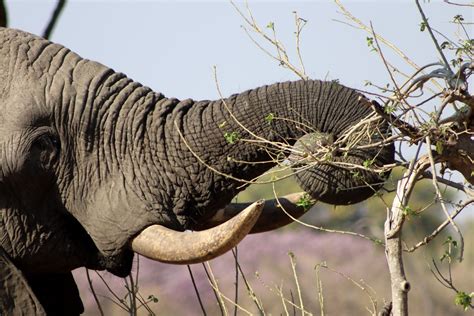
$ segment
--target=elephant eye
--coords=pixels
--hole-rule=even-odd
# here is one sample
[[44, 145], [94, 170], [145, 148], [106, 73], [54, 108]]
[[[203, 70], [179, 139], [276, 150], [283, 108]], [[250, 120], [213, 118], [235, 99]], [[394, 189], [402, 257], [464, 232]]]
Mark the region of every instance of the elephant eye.
[[58, 158], [60, 150], [60, 144], [59, 140], [57, 136], [48, 132], [43, 134], [36, 138], [32, 145], [31, 152], [44, 166], [49, 168], [54, 161]]
[[37, 138], [33, 144], [33, 147], [37, 147], [35, 148], [42, 151], [46, 151], [52, 149], [57, 149], [59, 146], [59, 142], [55, 136], [53, 135], [48, 134], [44, 134]]

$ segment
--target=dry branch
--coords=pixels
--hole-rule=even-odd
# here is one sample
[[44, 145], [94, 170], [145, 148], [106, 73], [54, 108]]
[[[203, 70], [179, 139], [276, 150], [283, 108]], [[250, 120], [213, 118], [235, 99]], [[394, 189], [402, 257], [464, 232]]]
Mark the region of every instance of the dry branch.
[[0, 27], [7, 27], [8, 25], [8, 17], [6, 7], [3, 0], [0, 0]]

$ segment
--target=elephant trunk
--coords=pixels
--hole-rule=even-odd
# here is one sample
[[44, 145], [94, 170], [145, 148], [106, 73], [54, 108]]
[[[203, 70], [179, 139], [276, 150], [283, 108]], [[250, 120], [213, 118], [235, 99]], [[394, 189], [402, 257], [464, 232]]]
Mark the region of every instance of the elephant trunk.
[[[368, 198], [380, 188], [388, 174], [357, 168], [364, 165], [382, 166], [393, 161], [394, 145], [384, 145], [383, 140], [387, 137], [388, 129], [386, 122], [379, 118], [373, 118], [374, 112], [369, 103], [360, 93], [334, 82], [302, 81], [279, 83], [250, 90], [218, 101], [180, 102], [174, 110], [171, 118], [166, 121], [171, 141], [178, 146], [181, 156], [173, 163], [187, 169], [196, 194], [195, 205], [201, 206], [201, 213], [205, 209], [219, 209], [225, 205], [253, 179], [284, 159], [301, 146], [301, 141], [294, 147], [295, 142], [306, 134], [314, 135], [321, 134], [339, 147], [350, 148], [340, 152], [335, 150], [323, 161], [317, 159], [312, 163], [305, 163], [306, 167], [299, 167], [299, 163], [294, 163], [297, 178], [303, 189], [320, 201], [335, 204], [352, 204]], [[360, 129], [365, 133], [353, 132], [364, 147], [348, 145], [353, 137], [346, 135], [349, 130], [367, 117], [372, 122], [369, 130]], [[316, 147], [310, 140], [307, 147]], [[181, 161], [185, 161], [187, 166], [182, 165]]]

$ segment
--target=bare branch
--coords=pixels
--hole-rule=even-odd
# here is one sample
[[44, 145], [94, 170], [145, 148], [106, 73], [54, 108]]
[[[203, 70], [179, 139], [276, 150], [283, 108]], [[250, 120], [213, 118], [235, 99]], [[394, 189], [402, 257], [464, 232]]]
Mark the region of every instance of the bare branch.
[[446, 58], [433, 32], [427, 19], [419, 2], [419, 0], [415, 0], [418, 9], [423, 20], [424, 25], [425, 25], [428, 30], [434, 44], [444, 63], [444, 65], [448, 70], [452, 72], [452, 71]]
[[193, 286], [196, 295], [202, 312], [204, 316], [207, 316], [207, 314], [201, 299], [200, 293], [197, 287], [192, 270], [190, 265], [187, 265], [188, 273], [189, 271], [190, 276]]
[[408, 292], [410, 289], [410, 285], [406, 278], [404, 269], [402, 256], [401, 231], [406, 214], [406, 209], [412, 191], [418, 177], [430, 164], [428, 157], [424, 156], [418, 159], [418, 155], [420, 150], [420, 145], [416, 155], [412, 161], [409, 168], [405, 173], [401, 180], [398, 182], [396, 195], [391, 208], [388, 212], [384, 230], [385, 234], [385, 246], [387, 261], [389, 267], [392, 292], [392, 302], [393, 306], [392, 311], [394, 316], [404, 316], [408, 315]]
[[4, 2], [4, 0], [0, 0], [0, 27], [7, 27], [8, 25], [8, 16], [6, 6]]
[[444, 0], [445, 3], [458, 6], [470, 7], [474, 7], [474, 4], [468, 4], [456, 3], [448, 0]]
[[436, 193], [441, 205], [441, 207], [446, 216], [453, 227], [458, 234], [460, 238], [460, 252], [459, 261], [462, 261], [463, 257], [464, 247], [464, 239], [462, 234], [459, 228], [449, 213], [444, 202], [435, 174], [436, 174], [435, 159], [434, 161], [433, 155], [431, 151], [431, 141], [429, 137], [426, 137], [427, 149], [429, 159], [432, 170], [433, 178], [433, 185], [435, 189]]
[[56, 25], [60, 15], [66, 3], [66, 0], [58, 0], [57, 6], [56, 7], [46, 28], [43, 34], [43, 38], [48, 39], [50, 39], [51, 33], [52, 35], [53, 30]]
[[93, 285], [92, 281], [90, 277], [89, 269], [85, 268], [87, 281], [89, 285], [90, 289], [97, 306], [99, 310], [100, 315], [103, 316], [105, 315], [102, 308], [101, 304], [97, 296], [97, 294]]
[[448, 219], [447, 219], [434, 230], [431, 234], [427, 236], [421, 241], [412, 247], [408, 249], [404, 250], [408, 252], [412, 252], [414, 251], [420, 247], [425, 245], [427, 244], [437, 236], [451, 221], [453, 219], [470, 204], [474, 203], [474, 199], [469, 199], [471, 200], [466, 201], [459, 206], [452, 214], [451, 213]]

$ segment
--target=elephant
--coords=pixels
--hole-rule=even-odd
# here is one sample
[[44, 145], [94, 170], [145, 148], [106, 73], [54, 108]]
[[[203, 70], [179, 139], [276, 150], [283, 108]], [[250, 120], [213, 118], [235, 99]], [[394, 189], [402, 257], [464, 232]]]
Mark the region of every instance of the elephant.
[[[273, 229], [292, 221], [276, 212], [270, 201], [231, 205], [232, 198], [257, 177], [275, 165], [277, 151], [269, 147], [271, 143], [295, 149], [307, 132], [328, 134], [333, 142], [363, 119], [375, 113], [368, 100], [360, 93], [334, 81], [302, 80], [270, 84], [214, 101], [168, 98], [99, 63], [82, 58], [65, 47], [20, 30], [0, 28], [0, 308], [1, 314], [50, 315], [78, 315], [84, 310], [71, 270], [80, 267], [107, 271], [122, 277], [130, 273], [134, 252], [161, 261], [180, 264], [208, 260], [232, 248], [248, 233]], [[371, 133], [366, 133], [365, 144], [375, 144], [342, 152], [329, 152], [330, 160], [300, 169], [296, 176], [303, 190], [319, 201], [335, 204], [352, 204], [368, 198], [381, 188], [389, 173], [360, 168], [357, 178], [352, 170], [333, 163], [338, 161], [360, 166], [367, 160], [380, 167], [394, 161], [394, 146], [387, 140], [390, 133], [389, 124], [379, 116]], [[296, 203], [301, 194], [281, 200], [298, 216], [305, 212]], [[284, 159], [288, 160], [291, 152], [283, 152]]]

